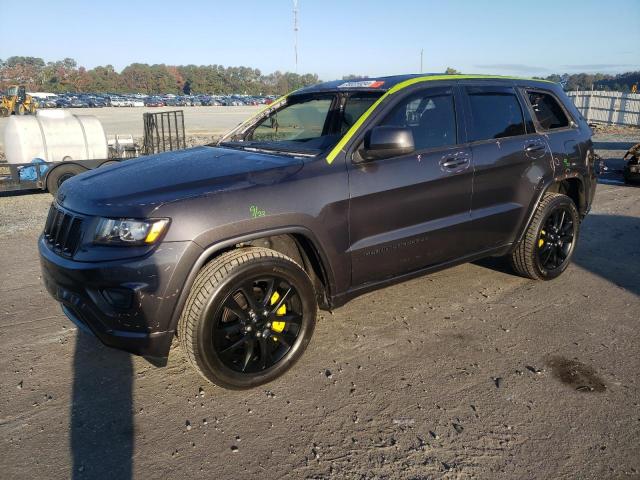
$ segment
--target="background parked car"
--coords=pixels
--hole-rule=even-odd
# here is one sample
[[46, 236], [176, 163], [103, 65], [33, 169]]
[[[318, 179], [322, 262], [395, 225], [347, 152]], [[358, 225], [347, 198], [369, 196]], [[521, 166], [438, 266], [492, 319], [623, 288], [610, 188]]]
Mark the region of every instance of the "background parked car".
[[148, 107], [160, 107], [164, 106], [164, 103], [160, 98], [156, 97], [148, 97], [148, 98], [144, 100], [144, 105]]

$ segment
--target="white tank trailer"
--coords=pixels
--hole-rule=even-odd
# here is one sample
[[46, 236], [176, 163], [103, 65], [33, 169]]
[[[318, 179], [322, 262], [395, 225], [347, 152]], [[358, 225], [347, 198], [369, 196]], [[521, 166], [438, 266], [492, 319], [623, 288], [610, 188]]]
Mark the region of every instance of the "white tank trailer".
[[12, 116], [5, 127], [4, 136], [4, 145], [7, 162], [12, 164], [21, 163], [29, 163], [35, 158], [39, 158], [47, 162], [57, 162], [73, 160], [104, 159], [108, 158], [108, 148], [106, 135], [101, 122], [93, 115], [76, 115], [64, 110], [40, 110], [36, 115], [22, 116]]

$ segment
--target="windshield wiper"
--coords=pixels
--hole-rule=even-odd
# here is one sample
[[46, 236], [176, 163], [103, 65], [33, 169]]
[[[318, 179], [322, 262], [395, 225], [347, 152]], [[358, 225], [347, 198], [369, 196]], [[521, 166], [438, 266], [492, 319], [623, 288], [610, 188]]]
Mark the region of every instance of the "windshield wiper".
[[218, 144], [224, 147], [268, 153], [275, 153], [289, 155], [294, 155], [309, 157], [314, 157], [321, 152], [313, 149], [305, 149], [285, 148], [271, 144], [267, 142], [250, 141], [240, 142], [235, 142], [222, 142]]
[[227, 141], [218, 143], [211, 144], [214, 146], [221, 146], [231, 148], [240, 149], [244, 149], [252, 144], [253, 142], [228, 141]]

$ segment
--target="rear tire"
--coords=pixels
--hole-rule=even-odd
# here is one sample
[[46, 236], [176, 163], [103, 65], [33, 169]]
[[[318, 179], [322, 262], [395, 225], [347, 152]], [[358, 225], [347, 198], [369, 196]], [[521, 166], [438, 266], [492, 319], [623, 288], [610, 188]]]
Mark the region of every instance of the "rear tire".
[[190, 362], [197, 371], [210, 382], [229, 389], [247, 389], [269, 382], [282, 375], [298, 360], [308, 345], [315, 326], [317, 306], [314, 288], [306, 272], [290, 258], [270, 249], [251, 247], [227, 252], [209, 262], [198, 274], [190, 292], [178, 326], [178, 336]]
[[53, 168], [47, 177], [46, 184], [47, 190], [54, 196], [56, 195], [63, 182], [74, 176], [87, 171], [85, 168], [74, 164], [62, 164]]
[[533, 218], [522, 239], [511, 254], [511, 264], [514, 270], [521, 276], [538, 280], [550, 280], [557, 277], [568, 267], [578, 239], [580, 218], [574, 202], [567, 196], [559, 193], [546, 193], [537, 208]]

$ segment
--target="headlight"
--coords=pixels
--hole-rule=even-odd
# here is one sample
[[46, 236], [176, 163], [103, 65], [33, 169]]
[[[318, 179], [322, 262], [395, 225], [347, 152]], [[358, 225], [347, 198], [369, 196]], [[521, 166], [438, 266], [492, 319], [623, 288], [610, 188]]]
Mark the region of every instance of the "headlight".
[[115, 219], [101, 218], [98, 223], [94, 239], [94, 243], [108, 245], [153, 245], [166, 229], [169, 223], [169, 219], [150, 219], [146, 220], [124, 219]]

